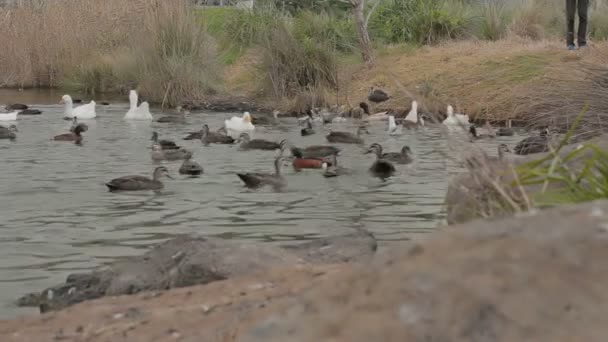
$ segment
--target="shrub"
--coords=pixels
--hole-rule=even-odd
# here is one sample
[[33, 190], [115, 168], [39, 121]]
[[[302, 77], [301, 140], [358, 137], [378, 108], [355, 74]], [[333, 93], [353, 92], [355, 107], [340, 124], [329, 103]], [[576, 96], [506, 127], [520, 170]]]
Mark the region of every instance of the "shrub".
[[293, 28], [294, 35], [300, 40], [313, 40], [330, 48], [330, 49], [342, 52], [351, 52], [356, 47], [357, 39], [352, 20], [348, 19], [340, 19], [334, 16], [330, 16], [324, 13], [318, 14], [308, 11], [301, 11], [295, 18]]
[[503, 2], [489, 0], [487, 1], [483, 1], [476, 9], [477, 14], [475, 18], [475, 26], [474, 35], [480, 39], [496, 41], [502, 38], [505, 36], [507, 29], [507, 22], [509, 21], [510, 15], [507, 7]]

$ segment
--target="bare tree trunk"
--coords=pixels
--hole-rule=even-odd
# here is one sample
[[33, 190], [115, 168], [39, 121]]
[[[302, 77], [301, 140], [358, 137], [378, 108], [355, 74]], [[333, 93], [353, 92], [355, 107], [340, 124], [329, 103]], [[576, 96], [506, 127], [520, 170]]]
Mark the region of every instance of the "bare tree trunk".
[[367, 23], [364, 13], [365, 4], [365, 0], [349, 0], [353, 10], [353, 15], [357, 31], [358, 39], [362, 57], [365, 62], [371, 64], [373, 61], [373, 56], [370, 44], [370, 40], [368, 32]]

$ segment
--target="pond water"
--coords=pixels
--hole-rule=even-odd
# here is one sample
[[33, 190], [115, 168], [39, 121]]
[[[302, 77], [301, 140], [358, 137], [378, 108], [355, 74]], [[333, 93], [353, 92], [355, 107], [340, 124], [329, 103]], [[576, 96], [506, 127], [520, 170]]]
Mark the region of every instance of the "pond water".
[[[439, 126], [431, 126], [396, 137], [387, 136], [384, 123], [373, 123], [365, 143], [380, 142], [387, 151], [397, 151], [406, 143], [416, 156], [413, 164], [398, 167], [398, 175], [385, 182], [370, 177], [366, 171], [375, 157], [363, 154], [364, 146], [342, 145], [340, 164], [354, 171], [352, 175], [325, 179], [317, 169], [295, 173], [290, 166], [283, 168], [289, 184], [286, 192], [276, 193], [269, 189], [256, 191], [247, 190], [234, 173], [241, 171], [272, 171], [275, 151], [238, 151], [237, 146], [215, 145], [203, 147], [199, 141], [182, 141], [187, 132], [198, 130], [204, 122], [216, 129], [235, 113], [191, 113], [186, 124], [138, 122], [126, 122], [122, 119], [128, 107], [125, 98], [108, 106], [97, 106], [98, 118], [89, 122], [83, 145], [51, 141], [52, 136], [67, 131], [71, 123], [62, 120], [62, 108], [57, 102], [62, 94], [45, 91], [14, 92], [0, 90], [0, 103], [17, 102], [28, 103], [44, 111], [40, 116], [20, 116], [17, 124], [19, 131], [17, 141], [0, 140], [2, 167], [0, 176], [0, 317], [12, 317], [25, 310], [12, 304], [19, 296], [61, 282], [70, 273], [88, 270], [119, 257], [144, 253], [145, 248], [178, 234], [195, 233], [221, 238], [273, 242], [310, 239], [349, 232], [355, 227], [367, 228], [383, 243], [404, 239], [432, 231], [444, 220], [443, 202], [449, 176], [461, 170], [452, 157], [467, 146], [458, 142], [461, 137], [446, 139], [446, 132]], [[156, 130], [162, 138], [172, 139], [194, 152], [194, 159], [203, 165], [206, 173], [199, 178], [187, 178], [176, 173], [181, 162], [165, 162], [174, 178], [165, 182], [165, 189], [160, 195], [151, 192], [109, 193], [103, 183], [110, 179], [131, 174], [151, 175], [156, 164], [150, 160], [150, 135]], [[255, 137], [276, 140], [287, 139], [296, 146], [326, 143], [323, 130], [330, 129], [318, 127], [316, 135], [301, 138], [295, 118], [285, 118], [275, 127], [256, 127]], [[354, 130], [356, 122], [331, 125], [334, 130]], [[481, 146], [495, 154], [495, 142]], [[520, 137], [497, 140], [511, 144]], [[162, 115], [161, 109], [151, 108], [154, 115]]]

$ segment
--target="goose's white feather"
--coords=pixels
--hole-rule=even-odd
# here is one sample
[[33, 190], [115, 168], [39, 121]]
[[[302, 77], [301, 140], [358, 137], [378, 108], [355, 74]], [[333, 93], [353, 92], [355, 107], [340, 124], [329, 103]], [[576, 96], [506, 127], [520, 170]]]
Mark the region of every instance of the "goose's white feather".
[[129, 95], [130, 107], [129, 111], [125, 115], [124, 119], [131, 120], [152, 120], [153, 118], [149, 110], [149, 104], [144, 101], [137, 107], [138, 97], [136, 90], [131, 90]]
[[460, 114], [455, 114], [452, 106], [448, 104], [447, 109], [447, 117], [443, 122], [444, 125], [452, 126], [459, 125], [457, 126], [463, 125], [468, 126], [469, 124], [469, 119], [468, 115]]
[[89, 103], [75, 108], [74, 109], [72, 99], [70, 95], [65, 95], [62, 97], [62, 101], [64, 104], [64, 117], [67, 118], [72, 119], [75, 117], [78, 119], [92, 119], [96, 117], [96, 113], [95, 108], [96, 104], [94, 100]]
[[239, 137], [243, 133], [247, 133], [251, 135], [255, 129], [255, 126], [251, 122], [251, 116], [249, 112], [245, 112], [242, 117], [238, 117], [234, 116], [230, 119], [225, 121], [225, 127], [228, 134], [235, 139]]
[[17, 119], [18, 111], [13, 111], [15, 112], [7, 113], [1, 113], [0, 116], [0, 121], [16, 121]]
[[403, 126], [402, 125], [398, 125], [396, 124], [394, 116], [392, 116], [392, 115], [388, 117], [389, 122], [388, 133], [390, 135], [401, 135], [402, 133]]
[[416, 100], [412, 101], [411, 109], [408, 114], [405, 118], [405, 120], [415, 123], [418, 123], [418, 112], [417, 110], [418, 104]]

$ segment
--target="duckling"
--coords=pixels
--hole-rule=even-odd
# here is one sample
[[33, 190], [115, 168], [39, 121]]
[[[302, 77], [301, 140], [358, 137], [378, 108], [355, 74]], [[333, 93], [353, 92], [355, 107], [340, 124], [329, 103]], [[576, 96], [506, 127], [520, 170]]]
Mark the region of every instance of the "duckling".
[[26, 109], [19, 112], [19, 115], [39, 115], [43, 112], [41, 110], [33, 109]]
[[160, 144], [153, 144], [152, 148], [153, 150], [151, 154], [151, 158], [155, 161], [167, 160], [170, 161], [188, 159], [192, 157], [192, 152], [185, 149], [174, 149], [164, 150]]
[[251, 123], [255, 125], [276, 125], [278, 122], [278, 116], [279, 112], [275, 110], [274, 112], [273, 110], [272, 116], [266, 115], [261, 115], [256, 114], [255, 116], [252, 116], [252, 120]]
[[164, 188], [164, 185], [161, 181], [162, 177], [173, 178], [169, 175], [167, 167], [161, 166], [156, 168], [155, 168], [152, 179], [144, 176], [136, 175], [126, 176], [113, 179], [105, 184], [108, 188], [110, 192], [121, 191], [155, 190], [160, 190]]
[[251, 189], [256, 189], [267, 185], [272, 187], [276, 190], [279, 190], [285, 187], [287, 183], [285, 179], [281, 173], [281, 166], [283, 158], [280, 154], [274, 161], [275, 172], [273, 174], [265, 173], [237, 173], [237, 176], [244, 182], [245, 186]]
[[182, 148], [174, 142], [170, 140], [159, 140], [158, 138], [158, 134], [155, 130], [152, 134], [151, 140], [156, 144], [160, 145], [161, 146], [163, 150], [176, 150]]
[[393, 164], [386, 160], [382, 159], [382, 152], [378, 145], [372, 145], [366, 153], [375, 153], [376, 157], [375, 161], [369, 169], [369, 172], [374, 176], [380, 178], [384, 180], [390, 177], [394, 174], [396, 170]]
[[292, 165], [295, 171], [299, 171], [302, 169], [321, 169], [324, 163], [332, 165], [327, 159], [323, 158], [304, 158], [300, 149], [296, 149], [291, 151], [295, 158], [292, 162]]
[[0, 126], [0, 139], [6, 139], [15, 140], [16, 138], [16, 132], [18, 132], [18, 130], [16, 126], [15, 125], [11, 125], [7, 128], [3, 126]]
[[517, 144], [514, 149], [515, 154], [522, 155], [530, 154], [535, 153], [546, 152], [550, 149], [548, 148], [549, 138], [549, 133], [548, 129], [542, 129], [539, 136], [532, 136], [524, 139]]
[[200, 133], [201, 134], [200, 139], [203, 145], [207, 146], [211, 143], [222, 144], [233, 144], [235, 141], [231, 136], [227, 135], [227, 131], [224, 127], [220, 128], [217, 132], [210, 132], [207, 124], [205, 124], [202, 129]]
[[381, 159], [387, 160], [399, 164], [408, 164], [413, 161], [411, 155], [411, 149], [407, 146], [403, 146], [400, 152], [391, 152], [383, 153], [383, 149], [381, 145], [377, 143], [373, 143], [370, 147], [366, 153], [375, 152], [377, 149], [381, 155]]
[[315, 132], [313, 128], [311, 120], [308, 118], [306, 121], [306, 128], [302, 128], [301, 131], [301, 136], [307, 136], [315, 134]]
[[390, 97], [387, 93], [380, 89], [376, 89], [376, 88], [372, 86], [369, 91], [368, 94], [368, 99], [370, 102], [379, 103], [386, 101], [391, 98]]
[[475, 125], [471, 125], [469, 128], [469, 135], [471, 140], [491, 139], [495, 138], [496, 137], [495, 135], [487, 134], [478, 134]]
[[179, 173], [187, 175], [196, 176], [203, 174], [203, 169], [201, 165], [196, 162], [191, 160], [191, 156], [186, 159], [184, 159], [184, 161], [180, 167], [179, 169]]
[[249, 134], [245, 133], [241, 133], [239, 137], [240, 145], [240, 149], [247, 149], [270, 150], [274, 150], [278, 149], [282, 151], [284, 148], [287, 140], [283, 140], [278, 143], [277, 142], [269, 141], [261, 139], [255, 139], [251, 140]]
[[52, 140], [59, 141], [73, 141], [76, 143], [81, 143], [82, 141], [82, 137], [81, 133], [86, 131], [88, 130], [88, 126], [83, 123], [79, 123], [81, 124], [77, 124], [73, 129], [72, 128], [70, 133], [66, 133], [54, 136]]
[[364, 140], [360, 136], [362, 132], [369, 134], [369, 132], [365, 126], [360, 126], [357, 131], [356, 135], [350, 132], [332, 131], [325, 137], [329, 142], [336, 143], [344, 143], [363, 144]]
[[290, 148], [292, 155], [296, 156], [296, 154], [300, 154], [304, 158], [321, 158], [338, 154], [342, 151], [338, 148], [333, 146], [323, 145], [312, 145], [314, 146], [309, 146], [303, 149], [291, 146]]

